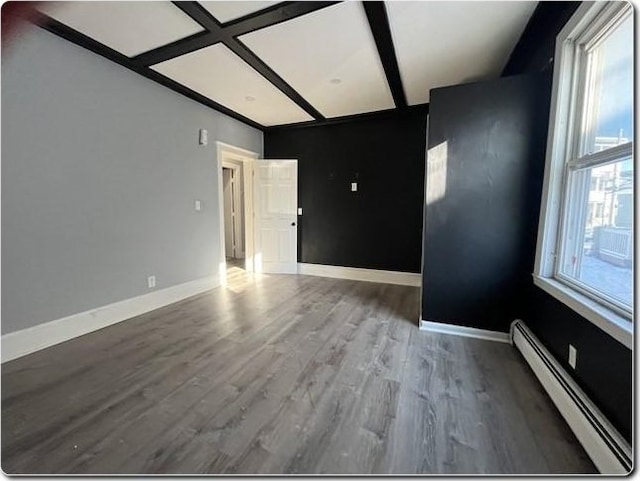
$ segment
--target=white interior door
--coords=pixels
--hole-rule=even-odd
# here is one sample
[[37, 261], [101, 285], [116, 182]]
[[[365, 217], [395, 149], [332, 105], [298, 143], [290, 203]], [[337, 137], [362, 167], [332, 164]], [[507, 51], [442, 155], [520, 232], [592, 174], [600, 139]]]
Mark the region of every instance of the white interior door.
[[254, 167], [255, 228], [255, 263], [257, 272], [274, 273], [297, 273], [297, 160], [257, 160]]

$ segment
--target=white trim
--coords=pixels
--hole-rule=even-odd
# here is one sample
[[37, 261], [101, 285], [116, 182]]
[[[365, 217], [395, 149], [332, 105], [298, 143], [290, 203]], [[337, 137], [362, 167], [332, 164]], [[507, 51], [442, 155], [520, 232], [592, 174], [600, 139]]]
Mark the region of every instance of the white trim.
[[573, 170], [579, 170], [611, 162], [615, 162], [633, 156], [632, 142], [626, 142], [628, 143], [618, 145], [596, 153], [587, 154], [577, 159], [568, 161], [567, 166]]
[[424, 320], [420, 319], [420, 330], [473, 338], [505, 343], [510, 343], [511, 339], [509, 333], [481, 329], [469, 327]]
[[574, 81], [573, 68], [574, 60], [574, 45], [569, 39], [580, 23], [582, 18], [593, 5], [589, 3], [583, 3], [577, 10], [556, 38], [556, 44], [554, 58], [553, 84], [548, 132], [548, 143], [545, 160], [545, 169], [543, 183], [543, 188], [539, 221], [534, 272], [538, 275], [548, 277], [553, 275], [554, 262], [562, 197], [564, 165], [564, 160], [567, 156], [571, 116], [570, 112], [572, 85]]
[[260, 157], [258, 153], [229, 144], [225, 143], [221, 141], [216, 141], [216, 145], [218, 150], [222, 150], [230, 152], [242, 157], [247, 157], [256, 158]]
[[226, 285], [226, 247], [224, 221], [224, 199], [222, 166], [223, 160], [223, 148], [218, 141], [216, 143], [217, 156], [216, 154], [217, 166], [216, 175], [217, 179], [218, 199], [219, 221], [218, 230], [219, 228], [219, 274], [222, 285]]
[[[511, 332], [514, 344], [521, 353], [571, 429], [601, 474], [628, 474], [628, 469], [616, 457], [614, 449], [632, 462], [632, 456], [630, 446], [573, 380], [558, 362], [521, 321], [517, 320], [512, 324]], [[578, 402], [583, 406], [582, 410]], [[574, 400], [573, 394], [578, 401]]]
[[223, 161], [226, 156], [232, 156], [234, 160], [243, 161], [243, 197], [245, 232], [245, 268], [249, 273], [254, 271], [254, 237], [253, 190], [253, 163], [259, 158], [259, 154], [220, 141], [216, 141], [216, 148], [218, 191], [219, 223], [220, 263], [219, 262], [220, 276], [220, 281], [222, 285], [226, 285], [226, 257], [224, 223], [224, 204], [222, 174]]
[[538, 276], [533, 277], [534, 284], [542, 289], [587, 319], [626, 347], [632, 350], [633, 344], [633, 323], [600, 304], [570, 288], [562, 283], [555, 280]]
[[1, 336], [1, 362], [6, 362], [103, 328], [204, 292], [219, 286], [219, 279], [216, 275], [170, 287], [72, 315]]
[[302, 263], [298, 263], [298, 274], [362, 281], [413, 286], [419, 287], [421, 283], [421, 275], [416, 273], [380, 270], [339, 266]]

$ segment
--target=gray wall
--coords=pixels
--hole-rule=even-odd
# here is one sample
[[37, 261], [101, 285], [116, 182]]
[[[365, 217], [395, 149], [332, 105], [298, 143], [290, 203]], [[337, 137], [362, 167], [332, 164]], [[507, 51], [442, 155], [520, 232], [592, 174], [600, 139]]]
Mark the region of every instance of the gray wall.
[[[2, 54], [2, 333], [7, 333], [150, 292], [147, 286], [147, 275], [157, 276], [157, 290], [219, 273], [219, 220], [215, 140], [219, 140], [262, 154], [262, 132], [198, 104], [128, 70], [31, 25]], [[198, 146], [198, 129], [209, 129], [209, 146]], [[194, 199], [202, 199], [203, 211], [194, 211]]]

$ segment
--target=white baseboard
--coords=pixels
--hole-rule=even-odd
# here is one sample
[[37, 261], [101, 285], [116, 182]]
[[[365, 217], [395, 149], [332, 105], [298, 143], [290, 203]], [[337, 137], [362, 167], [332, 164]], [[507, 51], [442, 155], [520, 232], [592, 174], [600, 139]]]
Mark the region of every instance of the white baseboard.
[[511, 342], [509, 333], [500, 332], [468, 327], [430, 321], [420, 320], [420, 330], [435, 332], [473, 338], [481, 339], [499, 342], [509, 343]]
[[1, 363], [9, 361], [108, 326], [165, 306], [211, 289], [219, 285], [219, 279], [217, 275], [173, 286], [69, 316], [41, 324], [36, 326], [2, 335], [1, 340]]
[[[511, 327], [511, 333], [515, 347], [520, 351], [547, 393], [601, 474], [610, 475], [629, 474], [633, 468], [633, 457], [631, 447], [569, 375], [553, 356], [540, 342], [522, 321], [516, 320]], [[606, 364], [606, 359], [601, 360]]]
[[302, 263], [298, 263], [298, 274], [326, 277], [362, 281], [414, 286], [419, 287], [421, 282], [421, 275], [414, 273], [370, 269], [349, 267]]

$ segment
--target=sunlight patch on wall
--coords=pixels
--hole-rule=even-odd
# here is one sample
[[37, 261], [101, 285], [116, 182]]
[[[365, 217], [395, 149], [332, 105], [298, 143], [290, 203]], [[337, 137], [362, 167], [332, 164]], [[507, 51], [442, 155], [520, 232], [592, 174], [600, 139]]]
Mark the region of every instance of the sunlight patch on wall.
[[426, 203], [429, 205], [444, 198], [446, 194], [447, 171], [448, 147], [446, 141], [428, 150], [427, 159], [427, 170]]

